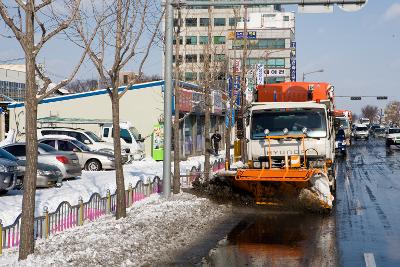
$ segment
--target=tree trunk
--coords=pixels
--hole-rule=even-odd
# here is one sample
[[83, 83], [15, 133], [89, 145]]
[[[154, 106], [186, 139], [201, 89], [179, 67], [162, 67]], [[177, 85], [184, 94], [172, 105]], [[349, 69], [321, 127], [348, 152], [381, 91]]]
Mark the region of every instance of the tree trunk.
[[208, 26], [208, 43], [206, 47], [205, 59], [204, 59], [206, 83], [204, 88], [205, 114], [204, 126], [205, 144], [205, 160], [204, 164], [205, 182], [208, 182], [210, 178], [210, 152], [211, 148], [210, 131], [210, 99], [211, 87], [210, 85], [212, 80], [212, 76], [210, 66], [210, 61], [211, 45], [212, 41], [211, 36], [212, 29], [211, 28], [212, 22], [211, 13], [211, 9], [209, 6], [208, 10], [209, 20], [210, 22]]
[[22, 204], [22, 210], [19, 255], [19, 261], [28, 258], [26, 257], [34, 252], [34, 221], [35, 199], [37, 172], [37, 160], [38, 156], [37, 137], [37, 98], [36, 100], [37, 91], [35, 75], [35, 56], [33, 55], [34, 47], [34, 12], [31, 7], [27, 7], [28, 9], [26, 13], [26, 37], [27, 37], [25, 45], [26, 73], [26, 92], [25, 109], [26, 119], [25, 123], [26, 139], [26, 166], [23, 184], [24, 184], [24, 188]]
[[179, 59], [180, 49], [180, 41], [181, 19], [181, 10], [179, 7], [178, 12], [178, 22], [175, 39], [176, 40], [175, 51], [175, 83], [174, 81], [175, 113], [173, 126], [174, 150], [174, 165], [173, 188], [173, 193], [177, 195], [180, 191], [180, 133], [179, 128], [180, 125], [179, 120], [180, 110], [179, 101], [180, 97], [179, 90], [179, 84], [181, 76], [180, 73], [180, 63]]
[[117, 197], [116, 218], [117, 220], [126, 217], [126, 206], [125, 189], [123, 169], [122, 163], [121, 148], [120, 129], [119, 108], [119, 104], [118, 86], [114, 85], [113, 92], [111, 97], [112, 105], [112, 112], [113, 130], [114, 150], [116, 174], [116, 191]]
[[173, 126], [174, 136], [174, 167], [173, 188], [173, 193], [177, 195], [180, 191], [180, 138], [179, 115], [180, 111], [178, 102], [179, 100], [179, 88], [176, 84], [177, 84], [177, 80], [175, 80], [175, 111], [174, 122]]

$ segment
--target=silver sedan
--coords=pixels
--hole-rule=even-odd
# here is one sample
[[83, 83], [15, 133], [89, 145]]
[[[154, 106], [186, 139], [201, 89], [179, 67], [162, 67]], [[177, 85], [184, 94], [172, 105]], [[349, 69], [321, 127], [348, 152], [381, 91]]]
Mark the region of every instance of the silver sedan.
[[[80, 176], [82, 172], [77, 155], [75, 153], [58, 151], [52, 147], [45, 144], [38, 143], [38, 163], [49, 164], [57, 167], [62, 173], [63, 179], [74, 178]], [[15, 143], [13, 144], [7, 145], [2, 148], [16, 157], [20, 160], [26, 160], [26, 143]]]
[[[102, 170], [115, 169], [115, 160], [114, 156], [110, 153], [106, 153], [95, 151], [91, 151], [89, 147], [82, 143], [72, 138], [64, 137], [53, 137], [51, 138], [46, 138], [39, 140], [39, 142], [51, 146], [60, 151], [70, 151], [76, 153], [79, 159], [80, 164], [83, 169], [90, 171], [98, 171]], [[127, 162], [127, 157], [123, 158], [123, 162]]]

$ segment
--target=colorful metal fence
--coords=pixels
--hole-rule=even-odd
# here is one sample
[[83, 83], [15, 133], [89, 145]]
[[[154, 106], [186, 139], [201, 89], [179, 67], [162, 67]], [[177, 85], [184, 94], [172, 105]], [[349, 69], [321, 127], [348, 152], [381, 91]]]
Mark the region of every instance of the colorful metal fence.
[[[54, 212], [49, 212], [47, 207], [44, 208], [42, 216], [35, 217], [34, 222], [34, 236], [35, 240], [41, 238], [47, 238], [51, 235], [78, 226], [83, 225], [84, 221], [92, 221], [106, 214], [115, 214], [117, 205], [116, 194], [111, 194], [108, 189], [105, 198], [96, 192], [89, 198], [88, 202], [83, 202], [82, 198], [80, 198], [77, 205], [72, 205], [65, 201], [60, 204]], [[136, 183], [134, 187], [130, 184], [128, 188], [125, 192], [126, 204], [128, 208], [134, 203], [143, 199], [155, 193], [160, 193], [162, 188], [161, 179], [155, 176], [152, 181], [148, 180], [146, 184], [141, 180]], [[2, 253], [2, 249], [16, 247], [19, 245], [20, 230], [21, 213], [16, 219], [14, 223], [4, 228], [0, 219], [0, 256]], [[200, 179], [202, 174], [201, 165], [193, 167], [187, 171], [187, 175], [182, 176], [181, 183], [184, 187], [191, 187], [193, 181]], [[225, 167], [225, 159], [217, 159], [212, 164], [212, 172], [216, 173]]]
[[[92, 221], [106, 214], [114, 214], [116, 210], [116, 194], [110, 194], [109, 189], [104, 197], [97, 193], [92, 194], [87, 202], [83, 202], [82, 198], [80, 198], [77, 205], [72, 205], [65, 201], [60, 204], [54, 212], [48, 212], [47, 206], [43, 209], [43, 216], [35, 217], [34, 222], [34, 234], [35, 240], [41, 238], [47, 238], [51, 235], [81, 225], [86, 221]], [[133, 188], [130, 183], [128, 188], [125, 192], [127, 208], [136, 202], [148, 197], [152, 194], [161, 192], [161, 179], [155, 176], [152, 181], [148, 180], [146, 184], [143, 181], [139, 180]], [[0, 256], [2, 252], [2, 249], [16, 247], [19, 245], [20, 230], [21, 214], [16, 219], [14, 223], [8, 226], [3, 227], [0, 219]]]

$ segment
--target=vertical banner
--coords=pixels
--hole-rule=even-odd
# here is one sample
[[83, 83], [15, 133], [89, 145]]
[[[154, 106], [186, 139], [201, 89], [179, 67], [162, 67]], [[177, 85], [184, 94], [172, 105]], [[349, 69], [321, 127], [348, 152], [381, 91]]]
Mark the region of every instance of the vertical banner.
[[296, 42], [291, 42], [291, 46], [290, 61], [290, 80], [293, 82], [297, 81], [296, 80], [296, 63], [297, 65], [296, 58]]
[[257, 80], [256, 84], [259, 85], [263, 85], [264, 83], [264, 65], [260, 64], [257, 64]]

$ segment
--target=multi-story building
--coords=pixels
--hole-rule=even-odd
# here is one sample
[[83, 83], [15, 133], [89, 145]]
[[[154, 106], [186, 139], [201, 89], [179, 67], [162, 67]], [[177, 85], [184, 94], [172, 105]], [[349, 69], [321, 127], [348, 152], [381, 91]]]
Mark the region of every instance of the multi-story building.
[[16, 101], [23, 101], [25, 97], [25, 65], [19, 64], [14, 64], [10, 65], [8, 64], [6, 65], [0, 65], [0, 98], [4, 101], [8, 101], [12, 99]]
[[[295, 45], [295, 17], [293, 12], [282, 12], [280, 6], [266, 6], [248, 7], [246, 15], [244, 7], [233, 8], [229, 6], [225, 7], [211, 7], [210, 11], [205, 7], [187, 8], [181, 10], [181, 26], [179, 55], [174, 51], [173, 61], [180, 60], [181, 79], [200, 82], [204, 80], [204, 54], [210, 54], [210, 68], [219, 78], [224, 79], [226, 74], [234, 69], [238, 76], [244, 69], [250, 81], [255, 74], [256, 65], [264, 65], [265, 82], [270, 83], [295, 80], [295, 55], [292, 50]], [[247, 17], [247, 37], [244, 36], [245, 28], [244, 18]], [[246, 68], [243, 68], [243, 57], [246, 58]], [[175, 11], [175, 26], [179, 20]], [[247, 42], [247, 52], [245, 56], [243, 50]], [[176, 49], [176, 40], [174, 42]]]

